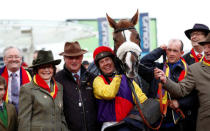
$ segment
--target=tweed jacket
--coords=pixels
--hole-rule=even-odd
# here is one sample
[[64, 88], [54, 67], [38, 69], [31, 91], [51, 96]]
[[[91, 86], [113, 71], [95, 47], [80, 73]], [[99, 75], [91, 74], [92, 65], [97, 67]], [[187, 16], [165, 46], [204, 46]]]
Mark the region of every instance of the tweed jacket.
[[6, 106], [8, 121], [8, 127], [6, 128], [3, 124], [2, 120], [0, 118], [0, 131], [16, 131], [17, 129], [18, 124], [17, 123], [17, 113], [15, 108], [14, 105], [6, 103], [5, 102]]
[[49, 92], [35, 84], [34, 81], [29, 82], [31, 83], [26, 84], [21, 88], [20, 93], [20, 98], [18, 119], [19, 125], [18, 130], [21, 131], [61, 131], [68, 130], [67, 127], [63, 112], [63, 89], [62, 85], [57, 82], [58, 92], [57, 90], [57, 95], [55, 99], [51, 96]]
[[206, 131], [210, 129], [210, 123], [209, 125], [210, 117], [210, 66], [206, 66], [203, 62], [199, 62], [199, 63], [192, 64], [189, 68], [187, 75], [184, 80], [178, 83], [178, 84], [169, 79], [167, 79], [165, 84], [164, 85], [164, 86], [170, 93], [176, 97], [181, 97], [185, 96], [191, 92], [194, 89], [198, 91], [198, 94], [200, 106], [199, 108], [197, 122], [197, 126], [196, 130], [199, 131]]

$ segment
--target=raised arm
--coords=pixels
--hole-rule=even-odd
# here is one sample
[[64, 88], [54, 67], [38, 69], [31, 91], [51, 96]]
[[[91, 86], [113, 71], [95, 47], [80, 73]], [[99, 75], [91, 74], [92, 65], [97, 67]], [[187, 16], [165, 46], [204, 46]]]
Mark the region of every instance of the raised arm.
[[121, 76], [119, 75], [115, 75], [115, 76], [110, 84], [106, 84], [103, 79], [103, 78], [99, 76], [95, 78], [93, 83], [94, 95], [97, 99], [101, 99], [110, 100], [114, 98], [115, 98], [115, 97], [117, 94], [120, 86], [121, 80]]
[[193, 74], [190, 68], [189, 69], [187, 75], [183, 80], [178, 83], [174, 82], [170, 79], [166, 77], [163, 71], [157, 68], [155, 68], [154, 71], [154, 75], [156, 79], [161, 79], [159, 80], [163, 83], [163, 87], [167, 90], [175, 97], [183, 97], [189, 94], [195, 87], [195, 81], [193, 75]]

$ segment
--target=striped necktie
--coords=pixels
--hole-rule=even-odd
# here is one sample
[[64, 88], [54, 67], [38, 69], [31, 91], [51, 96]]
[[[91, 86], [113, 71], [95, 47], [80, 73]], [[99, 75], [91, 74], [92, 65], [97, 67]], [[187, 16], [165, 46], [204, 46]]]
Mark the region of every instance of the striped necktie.
[[12, 73], [11, 76], [12, 77], [11, 84], [11, 93], [12, 105], [13, 103], [16, 108], [16, 111], [18, 109], [19, 95], [19, 90], [18, 89], [19, 85], [18, 87], [17, 74], [16, 73]]
[[80, 81], [79, 83], [79, 75], [78, 74], [74, 74], [74, 76], [76, 79], [77, 84], [79, 85]]

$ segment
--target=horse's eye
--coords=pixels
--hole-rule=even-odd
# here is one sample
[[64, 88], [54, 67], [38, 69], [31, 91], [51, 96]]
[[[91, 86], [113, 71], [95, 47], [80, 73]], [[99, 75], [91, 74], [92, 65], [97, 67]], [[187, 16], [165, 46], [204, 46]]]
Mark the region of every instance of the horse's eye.
[[136, 39], [140, 40], [139, 34], [138, 36], [137, 34]]
[[114, 42], [117, 42], [116, 38], [113, 38]]

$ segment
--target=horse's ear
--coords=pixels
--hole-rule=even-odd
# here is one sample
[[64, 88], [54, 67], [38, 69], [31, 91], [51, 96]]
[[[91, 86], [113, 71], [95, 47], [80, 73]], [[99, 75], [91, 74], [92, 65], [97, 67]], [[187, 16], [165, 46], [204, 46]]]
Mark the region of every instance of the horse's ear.
[[138, 8], [137, 11], [133, 17], [131, 19], [131, 23], [134, 25], [136, 25], [138, 21], [138, 17], [139, 13], [138, 12]]
[[116, 23], [111, 17], [110, 18], [106, 12], [107, 21], [108, 21], [110, 26], [115, 29], [116, 29]]

